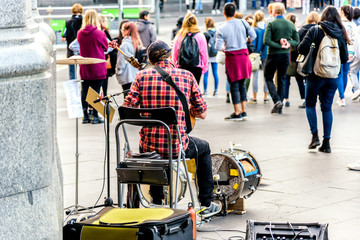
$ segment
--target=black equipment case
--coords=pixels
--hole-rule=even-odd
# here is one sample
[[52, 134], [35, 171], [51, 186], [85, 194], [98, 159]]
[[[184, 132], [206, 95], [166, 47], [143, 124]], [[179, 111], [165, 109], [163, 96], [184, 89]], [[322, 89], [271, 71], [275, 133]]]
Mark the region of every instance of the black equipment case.
[[189, 212], [184, 210], [165, 208], [157, 208], [125, 209], [110, 207], [106, 207], [93, 217], [87, 220], [76, 223], [67, 224], [63, 228], [63, 239], [66, 240], [143, 240], [170, 240], [174, 239], [189, 240], [193, 239], [193, 227], [191, 218]]
[[288, 240], [328, 240], [328, 224], [310, 223], [288, 223], [262, 222], [258, 222], [251, 220], [247, 220], [247, 225], [246, 236], [245, 240], [271, 240], [275, 239]]

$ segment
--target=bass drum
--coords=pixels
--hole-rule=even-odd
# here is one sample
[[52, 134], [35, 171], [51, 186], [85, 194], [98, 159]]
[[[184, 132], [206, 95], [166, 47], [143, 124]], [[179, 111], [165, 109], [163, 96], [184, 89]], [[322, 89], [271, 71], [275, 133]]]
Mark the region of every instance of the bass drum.
[[260, 183], [261, 177], [261, 172], [258, 164], [256, 160], [251, 153], [240, 149], [230, 149], [220, 153], [211, 155], [212, 163], [212, 171], [213, 175], [218, 174], [220, 178], [219, 178], [218, 182], [214, 180], [214, 189], [219, 189], [221, 193], [225, 194], [230, 204], [239, 198], [247, 198], [251, 196], [256, 190]]
[[[187, 187], [187, 182], [185, 173], [184, 169], [180, 167], [179, 172], [180, 172], [179, 176], [178, 197], [178, 202], [185, 197], [185, 195]], [[141, 193], [140, 194], [147, 203], [150, 204], [152, 203], [152, 199], [150, 193], [150, 185], [141, 184], [139, 188], [139, 189]], [[174, 166], [173, 169], [173, 199], [175, 199], [176, 183], [176, 166]], [[165, 204], [168, 204], [169, 202], [168, 186], [164, 186], [165, 200]]]

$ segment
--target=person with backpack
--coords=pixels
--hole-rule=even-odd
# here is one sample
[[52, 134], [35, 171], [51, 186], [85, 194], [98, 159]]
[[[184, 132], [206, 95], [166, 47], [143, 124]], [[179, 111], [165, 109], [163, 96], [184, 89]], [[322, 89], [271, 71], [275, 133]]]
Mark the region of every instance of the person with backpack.
[[[255, 30], [256, 36], [255, 40], [253, 42], [255, 49], [254, 53], [256, 53], [260, 54], [260, 60], [263, 67], [267, 56], [267, 45], [264, 44], [265, 24], [265, 17], [264, 13], [260, 10], [259, 10], [255, 12], [254, 16], [254, 20], [252, 26]], [[256, 69], [258, 70], [252, 71], [252, 74], [251, 79], [253, 90], [253, 98], [250, 99], [248, 103], [257, 104], [258, 81], [258, 77], [260, 69]], [[268, 103], [269, 101], [267, 96], [268, 96], [269, 91], [265, 82], [264, 80], [264, 103]]]
[[123, 24], [121, 31], [123, 38], [121, 44], [119, 48], [127, 55], [125, 56], [119, 52], [117, 54], [116, 73], [116, 77], [119, 83], [122, 85], [123, 91], [129, 90], [137, 72], [139, 72], [139, 70], [132, 66], [126, 59], [135, 55], [137, 48], [142, 48], [142, 43], [139, 36], [136, 25], [135, 23], [129, 21]]
[[[333, 99], [338, 85], [338, 75], [340, 72], [340, 64], [348, 62], [348, 56], [347, 45], [350, 41], [347, 35], [346, 30], [342, 23], [340, 16], [336, 8], [332, 6], [327, 6], [323, 12], [318, 26], [314, 26], [309, 29], [304, 38], [298, 47], [299, 54], [307, 55], [312, 44], [316, 44], [312, 56], [316, 56], [313, 72], [307, 76], [305, 91], [305, 97], [306, 113], [312, 136], [308, 149], [314, 149], [321, 144], [318, 135], [316, 108], [317, 97], [319, 97], [321, 111], [324, 131], [322, 144], [318, 150], [327, 153], [331, 153], [330, 142], [331, 130], [333, 121], [332, 108]], [[321, 56], [327, 55], [326, 59]]]
[[[72, 17], [68, 20], [67, 20], [65, 24], [65, 28], [64, 32], [62, 36], [62, 40], [63, 42], [67, 41], [67, 58], [68, 58], [74, 55], [74, 53], [69, 47], [69, 46], [77, 37], [77, 33], [80, 29], [82, 25], [83, 17], [82, 19], [83, 7], [80, 3], [75, 3], [72, 7]], [[74, 79], [76, 78], [75, 67], [74, 65], [69, 65], [69, 77], [70, 79]]]
[[[216, 61], [216, 56], [218, 51], [215, 47], [215, 36], [216, 32], [215, 25], [214, 21], [212, 17], [208, 17], [205, 19], [205, 23], [207, 31], [204, 34], [207, 41], [208, 53], [209, 58], [208, 59], [209, 63], [211, 63], [212, 71], [214, 79], [214, 91], [213, 96], [217, 96], [217, 94], [219, 79], [217, 71], [218, 67], [218, 63]], [[203, 81], [204, 87], [204, 95], [207, 95], [207, 85], [208, 81], [209, 69], [204, 75]]]
[[[250, 79], [251, 75], [251, 62], [249, 58], [249, 53], [247, 45], [247, 38], [249, 37], [250, 41], [254, 40], [256, 36], [254, 29], [252, 29], [246, 21], [237, 19], [234, 17], [236, 8], [234, 3], [225, 3], [223, 14], [225, 18], [225, 23], [217, 30], [216, 37], [216, 49], [220, 51], [225, 51], [225, 62], [227, 78], [230, 84], [230, 89], [234, 112], [230, 116], [225, 118], [225, 120], [240, 121], [247, 118], [245, 110], [247, 98], [246, 94], [245, 79]], [[225, 45], [225, 49], [223, 49], [223, 44]]]
[[204, 34], [200, 32], [198, 25], [198, 21], [196, 17], [193, 13], [187, 13], [184, 18], [182, 27], [181, 28], [175, 37], [173, 49], [172, 54], [172, 58], [175, 65], [180, 68], [187, 70], [193, 74], [198, 84], [200, 83], [201, 75], [208, 71], [208, 59], [207, 42]]
[[138, 30], [139, 36], [141, 40], [144, 47], [147, 48], [151, 43], [155, 41], [157, 37], [156, 34], [156, 30], [154, 25], [150, 21], [150, 12], [146, 10], [142, 10], [139, 14], [139, 19], [136, 23], [137, 28]]
[[339, 106], [344, 107], [346, 106], [345, 97], [344, 95], [346, 88], [348, 80], [348, 75], [350, 67], [350, 64], [353, 62], [355, 53], [354, 52], [354, 45], [357, 35], [356, 33], [357, 31], [356, 23], [352, 22], [353, 16], [353, 8], [350, 6], [342, 6], [340, 11], [340, 15], [342, 22], [342, 23], [346, 30], [349, 39], [352, 42], [347, 45], [348, 51], [348, 61], [345, 63], [341, 65], [341, 71], [339, 77], [338, 90], [339, 94], [339, 98], [337, 102]]

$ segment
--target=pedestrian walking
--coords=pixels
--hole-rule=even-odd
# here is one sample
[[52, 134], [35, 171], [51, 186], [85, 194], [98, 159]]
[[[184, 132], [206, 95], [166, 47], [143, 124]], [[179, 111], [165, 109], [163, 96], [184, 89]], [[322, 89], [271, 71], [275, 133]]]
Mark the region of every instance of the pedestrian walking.
[[[321, 146], [318, 150], [322, 152], [329, 153], [331, 152], [330, 141], [333, 118], [332, 111], [332, 105], [334, 97], [338, 84], [338, 78], [326, 78], [316, 75], [314, 72], [308, 76], [306, 82], [305, 97], [306, 105], [306, 113], [312, 136], [308, 149], [314, 149], [321, 144], [318, 135], [316, 107], [317, 98], [319, 98], [323, 124], [323, 141]], [[326, 7], [321, 16], [321, 20], [319, 23], [319, 27], [315, 26], [309, 29], [305, 37], [299, 45], [298, 50], [300, 54], [307, 55], [311, 45], [313, 42], [315, 45], [313, 56], [317, 56], [318, 50], [322, 41], [326, 34], [332, 38], [337, 39], [339, 51], [339, 56], [332, 56], [336, 58], [340, 57], [341, 63], [346, 63], [348, 60], [347, 44], [349, 44], [350, 40], [347, 35], [346, 30], [342, 23], [340, 16], [336, 8], [331, 6]]]
[[[67, 58], [68, 58], [74, 55], [74, 53], [69, 47], [69, 46], [77, 37], [77, 33], [81, 27], [83, 19], [82, 16], [83, 11], [83, 7], [80, 3], [75, 3], [72, 7], [72, 17], [68, 20], [67, 20], [65, 24], [65, 28], [64, 32], [62, 36], [62, 42], [66, 41], [67, 45]], [[75, 66], [73, 65], [69, 65], [69, 79], [75, 79], [75, 74], [76, 76], [75, 70]]]
[[[220, 51], [225, 51], [225, 62], [227, 78], [230, 84], [230, 89], [234, 112], [230, 116], [225, 118], [225, 120], [230, 120], [239, 121], [247, 118], [246, 109], [246, 102], [247, 100], [245, 84], [245, 79], [250, 79], [251, 75], [251, 63], [249, 57], [249, 52], [247, 46], [247, 38], [249, 37], [250, 41], [254, 40], [256, 36], [254, 29], [252, 29], [246, 21], [234, 18], [236, 7], [234, 3], [225, 3], [224, 10], [225, 23], [217, 30], [216, 39], [216, 49]], [[223, 42], [225, 46], [223, 50]]]
[[[283, 17], [285, 10], [284, 4], [276, 3], [273, 10], [275, 18], [276, 19], [267, 25], [264, 38], [264, 42], [269, 48], [264, 70], [264, 76], [272, 99], [274, 103], [274, 106], [270, 113], [282, 114], [283, 101], [284, 95], [284, 87], [286, 75], [286, 71], [289, 64], [289, 55], [291, 46], [297, 46], [299, 42], [299, 36], [293, 23]], [[276, 70], [277, 72], [277, 87], [276, 89], [273, 79]]]
[[208, 60], [207, 43], [204, 34], [200, 32], [198, 25], [198, 21], [196, 17], [193, 13], [187, 13], [183, 20], [183, 24], [181, 28], [177, 34], [175, 38], [174, 43], [172, 54], [172, 58], [175, 65], [192, 73], [199, 84], [201, 77], [208, 69]]
[[[208, 62], [210, 63], [213, 75], [214, 81], [214, 89], [213, 96], [217, 96], [218, 94], [218, 89], [219, 79], [217, 71], [218, 71], [218, 64], [216, 61], [217, 50], [215, 47], [215, 38], [216, 32], [214, 19], [212, 17], [208, 17], [205, 19], [205, 23], [207, 31], [204, 34], [205, 37], [207, 42], [208, 50], [208, 57], [209, 55]], [[208, 81], [209, 69], [204, 75], [203, 79], [204, 93], [205, 97], [207, 94], [207, 89]]]
[[139, 19], [136, 23], [137, 30], [139, 34], [139, 36], [144, 47], [147, 48], [150, 44], [156, 40], [156, 30], [154, 25], [150, 21], [150, 12], [146, 10], [142, 10], [139, 14]]
[[[263, 67], [267, 56], [267, 51], [268, 47], [264, 43], [265, 27], [266, 29], [265, 21], [265, 17], [264, 13], [260, 10], [257, 10], [254, 15], [254, 19], [252, 27], [254, 28], [256, 34], [256, 38], [253, 42], [255, 48], [255, 52], [253, 53], [257, 53], [260, 54], [260, 58], [261, 64]], [[252, 71], [251, 80], [253, 89], [253, 98], [249, 99], [249, 103], [257, 104], [258, 83], [258, 78], [260, 70], [261, 69], [256, 69], [258, 70]], [[264, 80], [263, 86], [264, 84], [263, 90], [264, 88], [264, 103], [268, 103], [268, 94], [269, 92], [266, 84]]]
[[[85, 12], [82, 28], [78, 31], [77, 38], [79, 43], [80, 49], [80, 56], [85, 57], [103, 59], [105, 60], [105, 56], [104, 52], [106, 52], [108, 48], [108, 42], [105, 33], [101, 29], [99, 19], [96, 10], [90, 9]], [[84, 115], [83, 124], [89, 123], [96, 124], [103, 123], [103, 120], [99, 119], [98, 112], [93, 108], [93, 118], [91, 119], [89, 118], [88, 107], [89, 105], [86, 100], [87, 95], [89, 87], [93, 88], [97, 92], [99, 92], [103, 82], [106, 78], [107, 74], [106, 63], [105, 62], [101, 63], [84, 65], [80, 65], [80, 76], [83, 81], [81, 84], [81, 98]]]

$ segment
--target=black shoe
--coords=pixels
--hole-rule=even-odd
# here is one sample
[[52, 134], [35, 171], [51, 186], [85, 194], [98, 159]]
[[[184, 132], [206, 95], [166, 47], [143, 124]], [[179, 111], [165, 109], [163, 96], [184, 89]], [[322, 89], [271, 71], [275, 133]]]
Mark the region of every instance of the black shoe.
[[234, 113], [232, 113], [229, 117], [225, 117], [225, 120], [237, 121], [241, 121], [243, 120], [241, 112], [239, 115], [237, 115]]
[[229, 93], [227, 93], [226, 98], [226, 103], [230, 103], [230, 97]]
[[312, 134], [312, 138], [311, 142], [308, 147], [308, 149], [314, 149], [321, 144], [320, 143], [318, 136], [318, 132], [317, 132]]
[[329, 140], [331, 139], [325, 139], [324, 137], [323, 142], [319, 149], [317, 149], [321, 152], [327, 153], [331, 153], [331, 150]]
[[247, 114], [248, 113], [244, 112], [242, 113], [241, 114], [241, 115], [244, 120], [247, 119]]
[[298, 106], [298, 108], [306, 108], [305, 103], [305, 101], [303, 104]]
[[276, 102], [272, 110], [271, 109], [271, 113], [278, 114], [282, 114], [282, 108], [283, 104], [279, 101], [277, 102]]
[[213, 202], [212, 201], [209, 207], [205, 207], [205, 209], [200, 213], [203, 218], [208, 218], [217, 214], [221, 211], [222, 205], [220, 202], [216, 201]]
[[91, 123], [94, 124], [99, 124], [104, 123], [104, 121], [98, 117], [94, 117]]
[[87, 124], [91, 122], [90, 118], [88, 117], [84, 117], [82, 120], [82, 124]]

